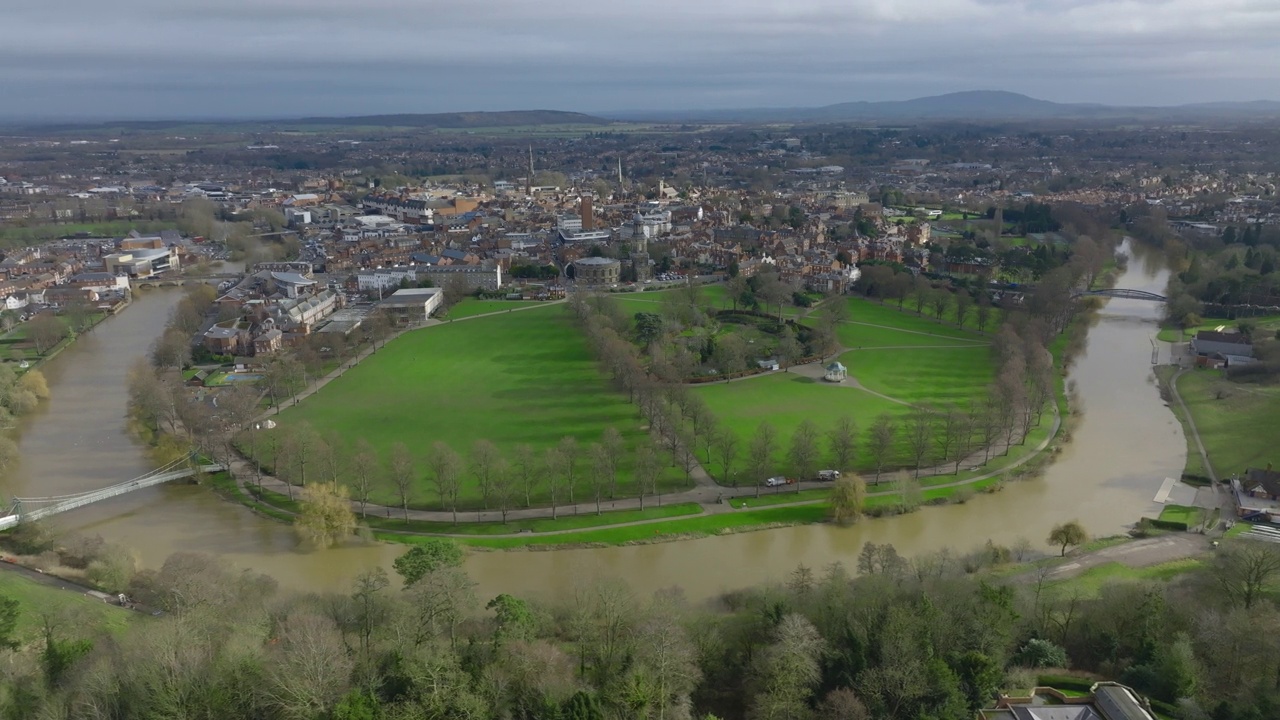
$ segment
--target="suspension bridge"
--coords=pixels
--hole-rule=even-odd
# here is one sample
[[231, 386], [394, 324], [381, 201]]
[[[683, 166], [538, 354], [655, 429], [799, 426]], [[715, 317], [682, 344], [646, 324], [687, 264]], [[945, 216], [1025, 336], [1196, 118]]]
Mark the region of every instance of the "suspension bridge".
[[1099, 297], [1120, 298], [1142, 300], [1146, 300], [1158, 302], [1167, 302], [1167, 297], [1147, 291], [1119, 288], [1108, 289], [1081, 291], [1074, 292], [1072, 297]]
[[0, 530], [9, 529], [23, 522], [35, 521], [135, 491], [203, 473], [216, 472], [226, 468], [220, 464], [192, 465], [190, 457], [183, 457], [134, 479], [96, 490], [73, 494], [43, 497], [13, 498], [11, 503], [0, 515]]

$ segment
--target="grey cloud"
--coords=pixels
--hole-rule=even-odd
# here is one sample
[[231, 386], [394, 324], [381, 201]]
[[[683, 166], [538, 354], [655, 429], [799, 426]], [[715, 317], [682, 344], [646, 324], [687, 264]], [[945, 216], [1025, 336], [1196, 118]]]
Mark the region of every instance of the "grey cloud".
[[7, 9], [0, 30], [0, 116], [85, 115], [85, 107], [114, 116], [274, 116], [546, 107], [581, 110], [822, 104], [857, 99], [898, 99], [951, 90], [982, 88], [1009, 89], [1055, 100], [1166, 104], [1202, 100], [1272, 98], [1280, 94], [1274, 69], [1280, 66], [1280, 3], [1270, 0], [1219, 0], [1211, 6], [1190, 0], [772, 0], [654, 0], [616, 4], [577, 0], [543, 3], [509, 0], [470, 4], [406, 0], [224, 0], [218, 3], [62, 0]]

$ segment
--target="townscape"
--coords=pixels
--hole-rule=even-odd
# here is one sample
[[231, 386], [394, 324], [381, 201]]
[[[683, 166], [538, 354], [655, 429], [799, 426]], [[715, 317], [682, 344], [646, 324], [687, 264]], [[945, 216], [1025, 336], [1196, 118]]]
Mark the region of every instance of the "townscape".
[[1280, 136], [1270, 104], [1082, 109], [1006, 93], [960, 92], [839, 117], [832, 108], [591, 114], [551, 111], [373, 115], [344, 118], [0, 123], [0, 419], [0, 665], [0, 718], [307, 718], [711, 719], [1260, 720], [1280, 715], [1280, 472], [1275, 448], [1280, 419]]

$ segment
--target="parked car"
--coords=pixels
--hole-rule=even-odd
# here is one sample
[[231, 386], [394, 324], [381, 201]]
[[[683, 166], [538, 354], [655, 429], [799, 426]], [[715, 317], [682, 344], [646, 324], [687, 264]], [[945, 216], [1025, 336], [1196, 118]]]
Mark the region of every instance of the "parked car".
[[840, 471], [831, 469], [817, 471], [817, 479], [821, 481], [833, 481], [839, 479], [841, 475]]
[[768, 487], [775, 487], [787, 484], [791, 482], [788, 478], [781, 476], [777, 476], [766, 479], [765, 484]]

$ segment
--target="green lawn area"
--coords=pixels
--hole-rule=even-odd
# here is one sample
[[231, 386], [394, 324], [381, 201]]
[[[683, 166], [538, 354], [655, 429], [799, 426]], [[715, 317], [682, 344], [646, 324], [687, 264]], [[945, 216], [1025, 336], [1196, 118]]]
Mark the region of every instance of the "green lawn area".
[[[284, 429], [307, 420], [317, 431], [336, 431], [350, 443], [365, 437], [380, 454], [385, 464], [391, 444], [403, 441], [420, 461], [435, 441], [444, 441], [465, 457], [476, 439], [489, 439], [509, 459], [518, 443], [532, 444], [540, 459], [544, 450], [570, 435], [579, 442], [577, 502], [589, 498], [587, 446], [599, 440], [607, 426], [618, 428], [630, 449], [644, 436], [636, 409], [602, 377], [579, 330], [573, 325], [565, 305], [541, 311], [519, 312], [411, 331], [397, 338], [298, 406], [274, 416]], [[438, 507], [438, 498], [419, 466], [419, 485], [411, 504], [421, 507]], [[619, 495], [631, 495], [631, 452], [625, 452], [619, 475]], [[463, 493], [465, 509], [478, 509], [479, 490], [468, 472]], [[669, 468], [660, 482], [665, 491], [687, 487], [683, 474]], [[374, 495], [376, 502], [396, 505], [394, 491], [385, 482]], [[549, 498], [543, 493], [534, 502], [545, 505]]]
[[[875, 418], [882, 413], [898, 415], [908, 412], [906, 407], [853, 388], [830, 385], [791, 373], [777, 373], [729, 383], [710, 383], [698, 386], [694, 391], [700, 395], [723, 426], [733, 430], [739, 437], [739, 458], [736, 463], [735, 473], [743, 484], [752, 485], [759, 475], [768, 476], [790, 469], [784, 459], [792, 432], [804, 420], [809, 419], [816, 424], [820, 432], [827, 432], [842, 415], [849, 415], [858, 424], [859, 440], [864, 443]], [[759, 423], [766, 420], [775, 427], [778, 437], [776, 459], [778, 466], [770, 469], [746, 468], [748, 444]], [[713, 461], [707, 468], [718, 480], [721, 476], [720, 465]]]
[[1189, 528], [1198, 527], [1204, 515], [1203, 509], [1197, 507], [1169, 504], [1164, 506], [1158, 518], [1161, 521], [1176, 523], [1180, 523]]
[[[589, 543], [620, 544], [631, 542], [659, 540], [668, 537], [707, 535], [717, 534], [725, 531], [774, 524], [802, 524], [820, 522], [826, 519], [828, 511], [826, 504], [809, 505], [760, 509], [700, 516], [673, 520], [656, 525], [640, 525], [553, 535], [532, 535], [527, 538], [467, 538], [458, 540], [464, 544], [494, 548], [509, 548], [533, 545], [583, 544]], [[392, 536], [375, 532], [375, 538], [412, 543], [413, 536]]]
[[909, 350], [852, 350], [840, 357], [853, 377], [866, 388], [915, 405], [940, 405], [962, 403], [980, 398], [994, 376], [989, 347], [982, 346]]
[[541, 301], [480, 300], [467, 298], [448, 310], [447, 314], [441, 317], [445, 319], [457, 319], [489, 313], [500, 312], [525, 307], [549, 304]]
[[88, 628], [105, 628], [112, 632], [124, 629], [136, 615], [78, 592], [60, 589], [37, 581], [17, 572], [0, 570], [0, 596], [17, 600], [19, 604], [18, 637], [21, 642], [30, 642], [38, 635], [43, 613], [64, 614], [73, 613], [78, 626]]
[[1157, 335], [1157, 339], [1163, 342], [1177, 342], [1188, 341], [1201, 331], [1223, 329], [1229, 331], [1235, 329], [1240, 322], [1248, 322], [1261, 331], [1261, 336], [1271, 336], [1280, 326], [1280, 314], [1235, 320], [1210, 319], [1199, 325], [1187, 329], [1169, 328], [1162, 328]]
[[[1242, 472], [1249, 467], [1262, 467], [1280, 461], [1274, 434], [1265, 430], [1280, 427], [1280, 387], [1246, 383], [1229, 383], [1219, 370], [1195, 370], [1184, 373], [1178, 381], [1178, 389], [1192, 415], [1214, 469], [1219, 478]], [[1200, 464], [1199, 454], [1189, 436], [1190, 449], [1187, 472], [1193, 475]], [[1216, 398], [1216, 388], [1220, 384], [1227, 394], [1221, 399]]]
[[[928, 314], [929, 310], [925, 308], [925, 317], [917, 314], [909, 298], [903, 308], [899, 309], [896, 302], [884, 304], [857, 297], [848, 298], [851, 321], [925, 333], [941, 337], [979, 342], [990, 342], [988, 338], [977, 332], [972, 310], [964, 330], [949, 323], [954, 320], [954, 312], [943, 316], [948, 322], [941, 323]], [[994, 311], [987, 327], [988, 332], [993, 331], [999, 326], [997, 315]]]
[[1096, 598], [1104, 585], [1114, 582], [1151, 580], [1156, 581], [1167, 581], [1198, 568], [1203, 562], [1197, 558], [1185, 558], [1151, 566], [1136, 568], [1117, 562], [1107, 563], [1093, 567], [1075, 577], [1055, 583], [1056, 587], [1070, 594], [1078, 593], [1082, 598]]
[[840, 341], [844, 347], [852, 349], [915, 346], [966, 346], [974, 344], [969, 341], [953, 337], [922, 333], [918, 331], [910, 331], [893, 329], [876, 325], [845, 323], [836, 330]]

